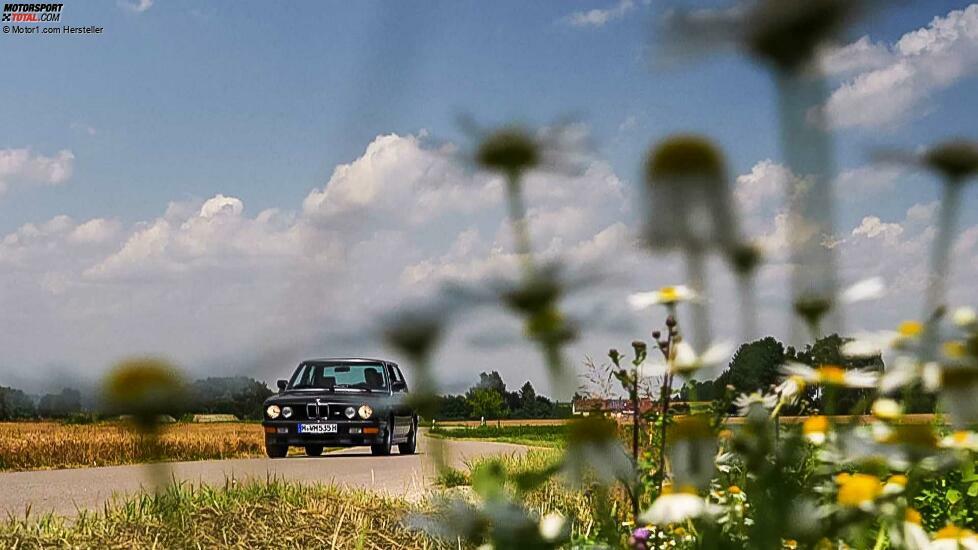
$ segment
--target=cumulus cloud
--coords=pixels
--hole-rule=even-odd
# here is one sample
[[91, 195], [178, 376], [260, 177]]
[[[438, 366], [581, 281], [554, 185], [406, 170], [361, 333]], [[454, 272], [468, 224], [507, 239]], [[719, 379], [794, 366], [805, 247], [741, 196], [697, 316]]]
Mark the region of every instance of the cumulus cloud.
[[[442, 147], [429, 144], [422, 135], [378, 135], [357, 158], [335, 168], [324, 185], [310, 190], [303, 203], [252, 212], [243, 199], [225, 193], [162, 205], [158, 216], [126, 224], [107, 216], [79, 221], [65, 215], [24, 225], [0, 238], [0, 344], [6, 362], [24, 377], [51, 364], [69, 364], [95, 377], [114, 361], [131, 354], [162, 354], [201, 375], [244, 374], [270, 380], [283, 376], [300, 358], [312, 356], [385, 354], [374, 337], [378, 320], [408, 301], [427, 300], [446, 280], [477, 288], [501, 278], [514, 279], [519, 271], [499, 179], [460, 169]], [[682, 265], [672, 256], [650, 256], [639, 245], [635, 196], [605, 160], [591, 159], [574, 174], [533, 173], [525, 182], [532, 243], [543, 261], [563, 261], [571, 274], [589, 282], [566, 294], [565, 311], [586, 329], [568, 356], [596, 355], [646, 333], [661, 320], [629, 312], [624, 299], [629, 293], [683, 281]], [[868, 213], [843, 231], [838, 249], [843, 281], [885, 273], [896, 306], [855, 314], [853, 327], [876, 329], [915, 309], [928, 244], [933, 237], [933, 204], [911, 205], [901, 220]], [[535, 350], [518, 337], [521, 325], [507, 310], [483, 308], [452, 323], [458, 333], [439, 354], [439, 373], [446, 386], [464, 387], [479, 370], [498, 370], [515, 385], [528, 378], [543, 391], [548, 391], [547, 377]], [[788, 266], [782, 251], [786, 226], [779, 182], [787, 173], [773, 161], [763, 160], [736, 181], [737, 198], [759, 207], [750, 212], [752, 234], [772, 251], [759, 275], [763, 329], [783, 338]], [[712, 258], [709, 300], [716, 319], [736, 318], [735, 282], [721, 258]], [[958, 240], [959, 277], [954, 296], [975, 298], [966, 282], [978, 274], [978, 229], [970, 228]], [[739, 336], [729, 323], [715, 328], [726, 337]]]
[[124, 9], [136, 13], [143, 13], [152, 7], [154, 3], [154, 0], [119, 0], [118, 5]]
[[[5, 318], [0, 343], [14, 362], [77, 362], [94, 374], [125, 354], [162, 353], [187, 366], [201, 365], [274, 379], [303, 356], [381, 354], [369, 337], [379, 318], [407, 298], [423, 296], [447, 280], [484, 281], [486, 277], [513, 277], [518, 271], [499, 178], [462, 170], [444, 148], [428, 144], [422, 135], [387, 135], [375, 138], [358, 158], [337, 167], [324, 185], [311, 190], [300, 206], [250, 213], [242, 198], [220, 193], [207, 198], [169, 203], [157, 217], [126, 225], [105, 217], [78, 222], [66, 216], [24, 226], [0, 239], [0, 284], [15, 291], [0, 295], [2, 310], [31, 313]], [[543, 257], [599, 262], [628, 247], [630, 235], [622, 221], [628, 210], [625, 187], [605, 161], [590, 160], [575, 174], [534, 174], [526, 180], [526, 197], [534, 245]], [[51, 336], [40, 355], [19, 345], [38, 329]], [[263, 363], [264, 350], [275, 350], [276, 363]]]
[[888, 241], [893, 242], [903, 233], [903, 229], [901, 225], [897, 223], [886, 223], [876, 216], [865, 216], [862, 220], [859, 226], [853, 229], [851, 233], [854, 236], [863, 236], [870, 239], [880, 237]]
[[564, 18], [567, 23], [576, 27], [601, 27], [610, 22], [622, 18], [635, 7], [633, 0], [620, 0], [617, 4], [608, 8], [574, 12]]
[[55, 186], [63, 184], [71, 177], [75, 155], [69, 150], [62, 150], [52, 156], [47, 156], [34, 152], [27, 147], [17, 149], [0, 149], [0, 193], [14, 185], [40, 185]]
[[735, 196], [743, 209], [748, 212], [754, 212], [766, 205], [772, 200], [783, 195], [785, 183], [790, 176], [790, 171], [784, 166], [769, 159], [765, 159], [755, 164], [752, 168], [750, 173], [741, 175], [736, 178], [736, 184], [734, 190]]
[[952, 11], [943, 17], [936, 17], [928, 26], [905, 34], [892, 45], [872, 43], [867, 36], [854, 43], [826, 54], [823, 64], [836, 74], [855, 73], [830, 95], [826, 108], [831, 120], [838, 127], [884, 127], [900, 123], [921, 110], [933, 94], [978, 71], [978, 3], [963, 9]]

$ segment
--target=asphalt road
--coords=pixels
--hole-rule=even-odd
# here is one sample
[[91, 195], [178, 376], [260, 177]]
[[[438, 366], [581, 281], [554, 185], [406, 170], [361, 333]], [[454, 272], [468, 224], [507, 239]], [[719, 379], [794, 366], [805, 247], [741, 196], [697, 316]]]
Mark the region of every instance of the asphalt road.
[[[195, 484], [223, 485], [228, 480], [265, 479], [269, 476], [307, 483], [329, 483], [372, 490], [392, 495], [417, 498], [430, 488], [434, 477], [435, 467], [429, 450], [432, 442], [424, 437], [419, 440], [419, 453], [415, 455], [393, 455], [386, 457], [373, 457], [366, 446], [325, 454], [320, 457], [297, 457], [272, 460], [261, 458], [167, 463], [170, 468], [169, 474], [177, 480]], [[152, 485], [145, 465], [127, 465], [91, 468], [0, 473], [0, 516], [24, 518], [29, 508], [31, 518], [49, 512], [64, 515], [74, 515], [80, 510], [100, 510], [105, 503]], [[475, 441], [444, 440], [446, 461], [456, 467], [463, 467], [467, 460], [486, 455], [501, 455], [526, 452], [526, 447], [511, 444]]]

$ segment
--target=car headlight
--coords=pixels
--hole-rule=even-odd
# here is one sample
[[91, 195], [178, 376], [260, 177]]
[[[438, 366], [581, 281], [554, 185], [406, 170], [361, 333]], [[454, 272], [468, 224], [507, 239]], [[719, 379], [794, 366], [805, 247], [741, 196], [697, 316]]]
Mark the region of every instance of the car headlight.
[[349, 406], [345, 408], [344, 412], [345, 416], [349, 419], [353, 419], [356, 414], [356, 410], [351, 406]]
[[278, 418], [281, 413], [281, 408], [277, 405], [271, 405], [266, 409], [266, 413], [270, 419], [274, 419]]
[[282, 408], [281, 412], [283, 417], [285, 418], [289, 418], [293, 415], [293, 410], [290, 406], [286, 406]]
[[359, 408], [358, 413], [362, 419], [366, 419], [370, 417], [373, 413], [373, 409], [368, 405], [364, 404]]

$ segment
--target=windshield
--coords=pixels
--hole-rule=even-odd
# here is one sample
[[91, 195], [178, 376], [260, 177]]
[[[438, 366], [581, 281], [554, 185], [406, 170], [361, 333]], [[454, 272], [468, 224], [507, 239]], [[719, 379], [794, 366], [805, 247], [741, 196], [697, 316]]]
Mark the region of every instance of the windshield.
[[303, 363], [298, 368], [288, 386], [292, 389], [303, 389], [307, 388], [324, 389], [346, 389], [366, 391], [387, 389], [387, 378], [382, 364], [364, 364]]

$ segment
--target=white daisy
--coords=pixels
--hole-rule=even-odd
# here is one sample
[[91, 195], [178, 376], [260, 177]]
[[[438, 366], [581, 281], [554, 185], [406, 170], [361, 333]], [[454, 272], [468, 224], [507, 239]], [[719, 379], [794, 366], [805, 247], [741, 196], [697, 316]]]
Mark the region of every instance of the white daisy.
[[726, 363], [729, 359], [734, 350], [733, 343], [726, 341], [712, 344], [701, 354], [697, 355], [690, 345], [683, 341], [676, 345], [677, 347], [672, 367], [673, 374], [687, 375], [704, 368], [712, 368]]
[[682, 522], [699, 517], [705, 514], [707, 510], [706, 501], [698, 495], [686, 492], [664, 494], [655, 500], [649, 509], [640, 515], [639, 521], [655, 525], [665, 525]]
[[800, 363], [793, 362], [786, 364], [781, 371], [788, 376], [797, 376], [806, 382], [812, 384], [834, 385], [852, 388], [872, 388], [876, 386], [879, 376], [877, 372], [866, 369], [845, 369], [836, 365], [823, 365], [816, 368]]
[[667, 286], [655, 291], [643, 292], [634, 293], [628, 296], [628, 302], [633, 310], [641, 310], [657, 304], [670, 305], [675, 303], [695, 300], [699, 297], [692, 289], [684, 285], [679, 285], [675, 286]]
[[754, 392], [750, 394], [741, 394], [734, 400], [733, 404], [738, 407], [738, 410], [741, 416], [745, 416], [753, 405], [759, 405], [765, 409], [770, 410], [774, 408], [778, 401], [778, 396], [773, 394], [764, 394], [760, 392]]
[[967, 307], [962, 307], [955, 310], [952, 315], [952, 319], [955, 325], [963, 329], [972, 329], [978, 327], [978, 314], [973, 308]]
[[974, 451], [978, 451], [978, 433], [970, 431], [956, 431], [946, 436], [939, 441], [939, 446], [943, 448], [960, 449], [964, 449]]
[[557, 540], [563, 532], [566, 521], [564, 516], [556, 512], [552, 512], [545, 515], [540, 519], [539, 526], [539, 531], [542, 538], [547, 541], [551, 542]]
[[893, 399], [881, 398], [873, 402], [871, 409], [872, 414], [877, 418], [883, 420], [895, 420], [902, 416], [903, 412], [902, 406]]

